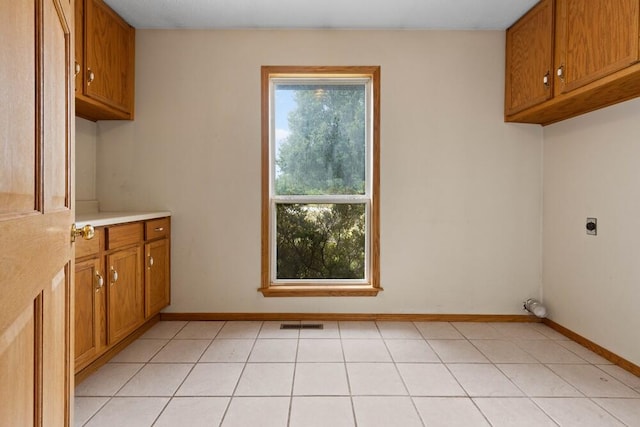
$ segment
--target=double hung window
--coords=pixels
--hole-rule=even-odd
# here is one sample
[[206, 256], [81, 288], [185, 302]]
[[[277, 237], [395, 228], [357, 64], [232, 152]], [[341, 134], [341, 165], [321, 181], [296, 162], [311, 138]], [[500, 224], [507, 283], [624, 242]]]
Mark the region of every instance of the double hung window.
[[262, 67], [262, 285], [260, 290], [268, 296], [313, 295], [375, 295], [379, 289], [379, 67]]

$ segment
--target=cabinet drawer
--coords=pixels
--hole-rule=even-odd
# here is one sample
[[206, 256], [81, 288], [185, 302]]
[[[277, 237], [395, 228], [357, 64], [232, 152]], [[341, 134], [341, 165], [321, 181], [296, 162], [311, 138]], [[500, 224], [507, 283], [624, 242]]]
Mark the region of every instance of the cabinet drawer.
[[107, 228], [106, 239], [106, 249], [109, 250], [122, 247], [141, 242], [143, 238], [143, 224], [139, 222], [140, 223], [135, 223], [109, 227]]
[[161, 219], [147, 221], [145, 224], [145, 240], [152, 240], [158, 238], [165, 237], [169, 235], [169, 231], [170, 221], [168, 217], [164, 218], [159, 218]]
[[81, 238], [76, 239], [75, 250], [75, 258], [81, 258], [87, 256], [93, 255], [97, 255], [100, 251], [104, 233], [102, 228], [96, 228], [94, 237], [90, 240], [86, 240]]

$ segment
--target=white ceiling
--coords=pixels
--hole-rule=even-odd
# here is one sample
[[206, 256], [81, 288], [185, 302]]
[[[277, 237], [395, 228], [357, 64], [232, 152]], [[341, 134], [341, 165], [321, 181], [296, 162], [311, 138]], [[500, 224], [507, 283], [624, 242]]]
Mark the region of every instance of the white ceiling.
[[288, 28], [373, 29], [506, 29], [538, 1], [536, 0], [104, 0], [135, 28], [190, 28], [205, 29]]

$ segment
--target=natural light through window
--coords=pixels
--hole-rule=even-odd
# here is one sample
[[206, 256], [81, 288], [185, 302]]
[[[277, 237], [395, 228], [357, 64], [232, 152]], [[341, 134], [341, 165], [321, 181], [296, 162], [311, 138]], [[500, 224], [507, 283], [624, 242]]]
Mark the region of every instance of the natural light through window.
[[375, 295], [379, 289], [379, 208], [378, 203], [379, 181], [379, 67], [262, 67], [263, 220], [262, 227], [262, 291], [267, 295], [323, 295], [329, 292], [333, 295]]

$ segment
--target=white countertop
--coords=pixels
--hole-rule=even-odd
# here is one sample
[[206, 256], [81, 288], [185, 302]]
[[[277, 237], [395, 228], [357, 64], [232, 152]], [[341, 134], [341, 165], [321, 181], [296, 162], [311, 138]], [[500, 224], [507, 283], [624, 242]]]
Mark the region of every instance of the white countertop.
[[171, 212], [165, 211], [154, 211], [150, 212], [96, 212], [76, 214], [76, 226], [79, 227], [89, 224], [95, 227], [138, 221], [146, 220], [171, 216]]

